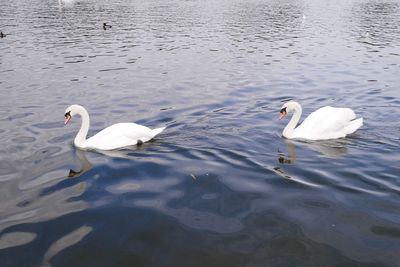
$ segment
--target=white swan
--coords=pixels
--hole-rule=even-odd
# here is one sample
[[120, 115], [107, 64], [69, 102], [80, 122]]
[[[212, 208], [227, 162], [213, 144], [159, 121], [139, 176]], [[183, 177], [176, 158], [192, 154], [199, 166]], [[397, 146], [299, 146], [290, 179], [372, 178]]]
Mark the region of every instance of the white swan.
[[295, 139], [322, 140], [342, 138], [349, 134], [353, 133], [363, 125], [363, 118], [356, 119], [354, 111], [349, 108], [336, 108], [328, 106], [323, 107], [313, 112], [304, 120], [302, 124], [295, 128], [301, 117], [302, 111], [300, 104], [294, 101], [289, 101], [283, 105], [280, 111], [281, 115], [281, 119], [286, 116], [286, 114], [292, 111], [294, 112], [292, 118], [283, 131], [283, 136], [289, 139]]
[[90, 124], [89, 115], [85, 108], [79, 105], [71, 105], [66, 109], [64, 117], [65, 117], [64, 124], [66, 124], [76, 115], [80, 115], [82, 119], [81, 127], [74, 140], [74, 145], [79, 148], [84, 149], [111, 150], [118, 149], [138, 144], [141, 144], [150, 140], [163, 131], [166, 127], [159, 128], [152, 130], [147, 127], [133, 123], [117, 123], [106, 128], [88, 139], [86, 139]]

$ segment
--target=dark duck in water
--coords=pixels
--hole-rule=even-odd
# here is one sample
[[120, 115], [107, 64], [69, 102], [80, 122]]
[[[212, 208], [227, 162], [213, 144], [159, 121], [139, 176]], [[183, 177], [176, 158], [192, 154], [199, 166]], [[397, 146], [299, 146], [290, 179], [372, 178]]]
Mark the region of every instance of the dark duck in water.
[[113, 28], [111, 27], [113, 26], [106, 24], [108, 23], [103, 23], [103, 29], [105, 30]]

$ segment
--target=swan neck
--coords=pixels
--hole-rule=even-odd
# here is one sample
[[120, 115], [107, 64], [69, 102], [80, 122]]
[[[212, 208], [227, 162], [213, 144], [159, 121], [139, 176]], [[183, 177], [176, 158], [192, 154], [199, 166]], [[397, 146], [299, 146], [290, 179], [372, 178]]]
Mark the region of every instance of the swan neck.
[[79, 147], [83, 147], [84, 143], [85, 143], [89, 128], [90, 124], [89, 114], [88, 113], [84, 108], [80, 108], [77, 112], [77, 114], [81, 116], [81, 127], [75, 138], [74, 142], [75, 146]]
[[283, 136], [287, 138], [291, 138], [293, 137], [293, 133], [299, 121], [302, 114], [302, 109], [299, 103], [293, 103], [293, 111], [294, 109], [293, 115], [291, 119], [285, 128], [283, 132]]

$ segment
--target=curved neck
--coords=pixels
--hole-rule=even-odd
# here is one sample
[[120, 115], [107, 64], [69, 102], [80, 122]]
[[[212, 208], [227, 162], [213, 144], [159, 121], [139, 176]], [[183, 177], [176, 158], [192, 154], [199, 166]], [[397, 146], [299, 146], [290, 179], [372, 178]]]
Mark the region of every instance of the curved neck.
[[293, 132], [300, 119], [302, 113], [302, 109], [299, 103], [293, 102], [293, 111], [294, 109], [293, 115], [291, 119], [285, 128], [283, 132], [283, 136], [287, 138], [291, 138], [293, 136]]
[[77, 114], [80, 115], [82, 120], [81, 127], [75, 138], [74, 143], [77, 147], [83, 147], [83, 145], [86, 140], [86, 136], [87, 136], [90, 124], [89, 114], [88, 113], [83, 107], [79, 107], [78, 111], [77, 109]]

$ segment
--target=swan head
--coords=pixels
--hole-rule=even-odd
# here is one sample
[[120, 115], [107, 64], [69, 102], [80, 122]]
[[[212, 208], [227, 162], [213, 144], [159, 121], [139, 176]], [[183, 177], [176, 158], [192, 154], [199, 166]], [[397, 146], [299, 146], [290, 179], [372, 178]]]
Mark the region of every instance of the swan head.
[[300, 104], [294, 101], [287, 101], [282, 107], [280, 111], [280, 119], [282, 119], [289, 113], [296, 110], [301, 110], [301, 108]]
[[64, 123], [65, 125], [69, 123], [69, 122], [72, 118], [74, 116], [78, 114], [80, 114], [80, 112], [83, 108], [82, 106], [78, 105], [70, 105], [65, 111], [64, 119]]

